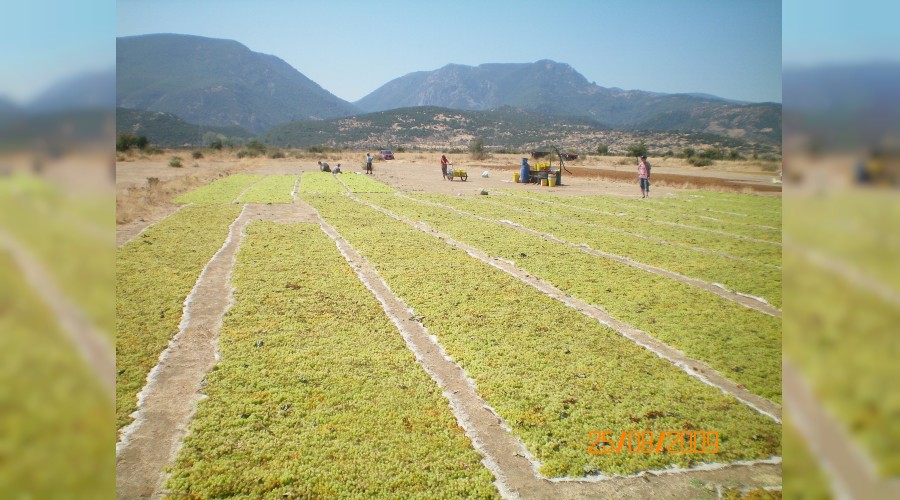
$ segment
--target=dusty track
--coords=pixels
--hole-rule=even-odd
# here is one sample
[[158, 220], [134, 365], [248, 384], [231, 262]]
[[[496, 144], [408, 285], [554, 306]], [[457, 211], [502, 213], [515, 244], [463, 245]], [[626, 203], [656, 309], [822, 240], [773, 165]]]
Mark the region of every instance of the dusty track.
[[506, 429], [501, 419], [487, 406], [461, 368], [445, 355], [443, 349], [413, 317], [404, 303], [395, 296], [370, 264], [305, 204], [248, 206], [232, 227], [232, 236], [208, 265], [187, 303], [183, 330], [172, 343], [147, 388], [139, 412], [138, 423], [122, 444], [117, 457], [117, 494], [119, 498], [145, 498], [163, 495], [164, 468], [174, 459], [200, 396], [202, 378], [214, 364], [217, 333], [230, 299], [229, 278], [243, 229], [251, 220], [264, 219], [287, 223], [318, 222], [334, 240], [350, 264], [383, 305], [425, 370], [443, 389], [458, 420], [485, 458], [485, 463], [494, 473], [502, 492], [509, 497], [536, 498], [582, 498], [603, 497], [644, 498], [650, 495], [688, 497], [698, 495], [698, 482], [712, 485], [739, 484], [750, 487], [780, 487], [780, 462], [722, 465], [700, 469], [646, 472], [636, 476], [583, 480], [550, 481], [537, 475], [522, 443]]
[[42, 264], [32, 257], [31, 253], [15, 239], [0, 228], [0, 249], [6, 249], [18, 266], [26, 280], [48, 306], [63, 330], [69, 337], [88, 367], [101, 383], [111, 401], [115, 401], [116, 366], [115, 355], [110, 340], [85, 315], [81, 310], [69, 301], [56, 284], [55, 280], [51, 277]]
[[[217, 334], [230, 300], [230, 276], [243, 229], [251, 220], [264, 219], [288, 223], [318, 223], [334, 239], [349, 263], [381, 302], [426, 371], [442, 387], [458, 420], [485, 458], [485, 464], [494, 472], [504, 496], [530, 498], [597, 498], [695, 497], [714, 494], [723, 487], [764, 488], [781, 489], [781, 465], [778, 459], [769, 463], [727, 464], [687, 470], [649, 471], [631, 477], [595, 478], [588, 480], [548, 480], [537, 475], [520, 441], [505, 428], [501, 419], [487, 407], [461, 368], [445, 356], [442, 348], [409, 313], [409, 308], [393, 294], [374, 269], [306, 204], [298, 203], [286, 205], [249, 205], [232, 227], [231, 236], [207, 266], [185, 306], [185, 316], [180, 333], [171, 343], [144, 392], [136, 423], [117, 448], [117, 497], [122, 498], [148, 498], [166, 494], [160, 487], [165, 478], [164, 468], [174, 459], [201, 394], [202, 379], [214, 363]], [[120, 246], [146, 228], [172, 213], [173, 209], [145, 213], [141, 222], [130, 227], [117, 226], [117, 242]], [[477, 178], [467, 183], [442, 183], [437, 178], [429, 184], [447, 192], [473, 192], [483, 184], [494, 188], [509, 185], [506, 180]], [[375, 177], [391, 184], [408, 182], [407, 166], [377, 164]], [[261, 173], [296, 173], [315, 170], [315, 162], [291, 162], [254, 169]], [[619, 187], [591, 180], [576, 190], [581, 194], [592, 193], [602, 186], [606, 195], [613, 191], [632, 192], [631, 186]], [[432, 169], [418, 166], [413, 177], [433, 178]]]
[[878, 477], [871, 459], [847, 433], [844, 426], [833, 417], [816, 397], [799, 372], [787, 358], [783, 358], [783, 386], [785, 403], [789, 406], [791, 418], [795, 421], [795, 426], [816, 455], [832, 485], [834, 493], [841, 498], [900, 498], [900, 483], [895, 479], [882, 479]]
[[199, 400], [203, 377], [215, 363], [217, 339], [224, 315], [231, 303], [230, 278], [235, 258], [246, 227], [252, 220], [271, 220], [284, 223], [315, 222], [315, 215], [305, 207], [285, 205], [246, 205], [244, 211], [233, 223], [227, 240], [205, 268], [185, 303], [185, 309], [179, 332], [173, 339], [149, 377], [149, 381], [142, 391], [135, 421], [122, 432], [122, 440], [117, 445], [117, 459], [116, 470], [118, 498], [145, 498], [157, 495], [164, 480], [163, 470], [174, 459]]
[[661, 268], [638, 262], [626, 257], [597, 250], [590, 247], [585, 244], [576, 244], [564, 241], [551, 234], [542, 233], [509, 221], [500, 221], [482, 217], [444, 205], [399, 195], [403, 198], [420, 203], [439, 207], [469, 217], [484, 221], [506, 225], [520, 231], [575, 248], [590, 254], [616, 261], [648, 272], [666, 277], [704, 290], [741, 305], [775, 317], [781, 317], [781, 311], [767, 303], [762, 302], [746, 295], [729, 290], [721, 286], [686, 276]]
[[491, 257], [480, 250], [458, 241], [447, 235], [435, 230], [426, 224], [413, 221], [395, 214], [374, 204], [356, 199], [361, 203], [371, 207], [397, 220], [405, 223], [463, 250], [471, 256], [503, 271], [549, 296], [611, 328], [623, 336], [675, 365], [688, 374], [734, 397], [755, 410], [768, 416], [781, 424], [781, 406], [744, 389], [701, 361], [690, 358], [680, 351], [658, 340], [637, 328], [615, 318], [602, 308], [572, 297], [551, 285], [506, 261]]
[[[653, 496], [689, 497], [698, 495], [698, 491], [691, 481], [715, 484], [739, 484], [757, 488], [780, 487], [781, 464], [779, 459], [769, 463], [723, 464], [703, 469], [676, 469], [664, 471], [651, 471], [627, 477], [551, 480], [539, 476], [524, 446], [508, 429], [505, 423], [479, 396], [475, 387], [462, 368], [446, 355], [443, 348], [415, 318], [415, 313], [393, 293], [371, 264], [363, 257], [332, 227], [323, 221], [322, 228], [335, 242], [351, 266], [378, 299], [427, 373], [441, 386], [458, 421], [479, 451], [485, 456], [485, 464], [494, 474], [500, 490], [506, 497], [529, 498], [646, 498]], [[454, 245], [458, 244], [444, 235], [433, 234]], [[515, 277], [522, 278], [520, 270]]]

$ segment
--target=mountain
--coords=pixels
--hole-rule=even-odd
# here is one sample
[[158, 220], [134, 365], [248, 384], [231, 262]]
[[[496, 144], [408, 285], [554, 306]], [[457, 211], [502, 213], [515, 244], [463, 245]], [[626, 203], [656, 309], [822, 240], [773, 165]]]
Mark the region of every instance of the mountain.
[[236, 41], [175, 34], [155, 34], [117, 38], [116, 107], [173, 113], [187, 121], [203, 125], [240, 126], [258, 133], [278, 124], [296, 120], [337, 118], [357, 113], [355, 106], [333, 95], [277, 57], [254, 52]]
[[14, 102], [4, 97], [0, 96], [0, 123], [12, 120], [20, 115], [22, 111]]
[[464, 151], [475, 137], [481, 138], [494, 150], [502, 149], [524, 151], [551, 145], [581, 153], [594, 152], [600, 144], [609, 146], [611, 152], [624, 154], [627, 148], [643, 140], [651, 147], [651, 155], [660, 156], [671, 150], [676, 153], [687, 145], [700, 149], [713, 147], [735, 149], [745, 155], [778, 153], [778, 146], [751, 143], [718, 135], [683, 132], [657, 132], [613, 130], [589, 118], [546, 115], [507, 106], [489, 111], [467, 111], [427, 106], [421, 106], [364, 114], [340, 119], [292, 122], [274, 127], [258, 138], [264, 143], [289, 148], [321, 146], [378, 149], [398, 147]]
[[199, 145], [205, 142], [204, 137], [210, 133], [240, 140], [251, 138], [254, 134], [239, 126], [203, 126], [186, 122], [177, 116], [170, 113], [116, 108], [116, 134], [123, 133], [146, 136], [151, 144], [163, 147], [180, 147], [186, 145]]
[[490, 110], [505, 105], [529, 111], [558, 116], [586, 116], [612, 127], [633, 130], [705, 132], [770, 143], [781, 141], [781, 104], [741, 104], [710, 96], [683, 94], [670, 94], [602, 87], [590, 82], [569, 65], [548, 60], [532, 63], [502, 64], [484, 64], [476, 67], [452, 64], [431, 72], [415, 72], [389, 82], [355, 103], [361, 109], [369, 112], [416, 106], [437, 106], [463, 110]]
[[83, 150], [95, 148], [108, 152], [114, 139], [112, 134], [115, 119], [112, 109], [93, 108], [95, 109], [77, 109], [52, 113], [34, 114], [21, 114], [16, 119], [5, 122], [0, 121], [0, 151], [14, 150], [41, 151], [56, 154], [72, 150]]
[[104, 109], [111, 112], [115, 105], [116, 81], [116, 73], [113, 68], [108, 70], [81, 74], [62, 80], [55, 84], [32, 100], [27, 107], [28, 111], [35, 114], [44, 114], [87, 109]]
[[840, 109], [870, 111], [886, 106], [900, 110], [900, 63], [874, 63], [868, 63], [816, 66], [807, 68], [795, 67], [784, 68], [782, 76], [785, 111], [806, 110], [818, 111]]
[[801, 134], [816, 137], [817, 144], [830, 148], [849, 148], [886, 141], [895, 143], [900, 129], [900, 63], [873, 62], [852, 64], [835, 64], [801, 68], [789, 67], [783, 70], [783, 92], [785, 107], [784, 119], [785, 135]]

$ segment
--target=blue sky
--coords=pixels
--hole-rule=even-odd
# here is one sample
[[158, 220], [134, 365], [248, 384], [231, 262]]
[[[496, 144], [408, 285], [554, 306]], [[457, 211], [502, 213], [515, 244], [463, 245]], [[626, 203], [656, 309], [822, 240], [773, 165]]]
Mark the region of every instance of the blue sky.
[[334, 0], [329, 1], [141, 0], [119, 0], [116, 4], [116, 36], [156, 33], [179, 33], [237, 40], [255, 51], [278, 56], [329, 91], [346, 100], [355, 101], [389, 81], [410, 72], [436, 69], [450, 63], [473, 65], [500, 62], [530, 62], [546, 58], [567, 63], [600, 86], [666, 92], [702, 92], [745, 101], [781, 101], [781, 2], [768, 0], [599, 1], [595, 0], [519, 1], [454, 0], [372, 1]]
[[900, 17], [900, 2], [869, 0], [844, 0], [825, 2], [818, 0], [785, 0], [783, 7], [784, 26], [783, 41], [784, 49], [783, 58], [785, 66], [813, 66], [825, 64], [868, 62], [873, 60], [899, 62], [900, 58], [900, 30], [897, 26], [897, 21]]
[[0, 95], [21, 102], [30, 99], [61, 79], [91, 71], [112, 69], [115, 64], [115, 0], [83, 0], [71, 1], [49, 0], [9, 0], [3, 2], [0, 24], [0, 60], [3, 70], [0, 74]]
[[780, 73], [782, 57], [786, 66], [885, 60], [899, 62], [900, 32], [892, 22], [900, 17], [900, 3], [871, 0], [840, 1], [792, 0], [779, 1], [757, 0], [607, 1], [603, 0], [513, 1], [469, 1], [384, 1], [170, 0], [11, 0], [4, 3], [0, 32], [2, 72], [0, 79], [0, 96], [23, 102], [65, 77], [115, 66], [115, 36], [160, 32], [175, 32], [234, 39], [257, 51], [275, 54], [340, 97], [353, 101], [392, 79], [412, 71], [433, 70], [448, 63], [529, 62], [545, 58], [566, 62], [598, 85], [666, 92], [703, 92], [750, 101], [781, 101]]

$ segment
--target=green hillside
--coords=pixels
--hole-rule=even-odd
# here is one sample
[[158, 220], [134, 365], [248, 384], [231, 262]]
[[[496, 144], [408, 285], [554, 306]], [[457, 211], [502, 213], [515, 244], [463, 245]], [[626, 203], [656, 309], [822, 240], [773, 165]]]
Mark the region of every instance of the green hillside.
[[219, 135], [239, 141], [253, 137], [252, 133], [241, 127], [235, 126], [218, 127], [214, 126], [203, 126], [189, 123], [170, 113], [144, 111], [122, 108], [116, 108], [116, 131], [118, 135], [123, 133], [146, 136], [151, 144], [163, 147], [179, 147], [187, 145], [200, 145], [209, 134]]
[[175, 34], [156, 34], [117, 38], [116, 89], [116, 105], [120, 107], [173, 113], [191, 123], [219, 126], [240, 126], [257, 133], [278, 124], [301, 119], [324, 119], [350, 115], [357, 111], [354, 106], [328, 92], [277, 57], [254, 52], [236, 41]]

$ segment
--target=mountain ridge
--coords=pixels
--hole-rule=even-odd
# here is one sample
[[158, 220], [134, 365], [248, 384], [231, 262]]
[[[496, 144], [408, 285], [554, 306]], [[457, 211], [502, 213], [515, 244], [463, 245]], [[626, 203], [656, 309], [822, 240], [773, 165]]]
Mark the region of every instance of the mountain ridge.
[[258, 133], [278, 124], [301, 119], [325, 119], [357, 113], [355, 106], [335, 96], [276, 56], [252, 51], [238, 41], [177, 34], [151, 34], [117, 38], [117, 60], [116, 107], [174, 113], [188, 122], [218, 126], [240, 126]]
[[26, 106], [29, 113], [42, 114], [62, 112], [83, 109], [97, 109], [112, 110], [115, 104], [115, 92], [116, 72], [112, 67], [104, 70], [83, 72], [58, 81], [31, 100]]
[[116, 111], [116, 134], [129, 134], [146, 136], [151, 144], [163, 147], [177, 147], [201, 145], [211, 135], [215, 138], [239, 142], [250, 138], [255, 135], [240, 126], [205, 126], [186, 122], [175, 114], [164, 112], [137, 110], [118, 107]]
[[354, 103], [341, 100], [274, 55], [256, 53], [237, 41], [176, 34], [153, 34], [117, 38], [116, 107], [173, 113], [187, 122], [207, 126], [240, 126], [258, 135], [286, 122], [335, 119], [363, 113], [420, 106], [432, 106], [467, 111], [482, 111], [510, 107], [544, 115], [588, 118], [612, 128], [627, 130], [680, 131], [716, 134], [751, 142], [781, 144], [781, 105], [776, 103], [738, 103], [714, 96], [691, 94], [670, 94], [602, 87], [584, 77], [570, 65], [545, 59], [530, 63], [489, 63], [473, 66], [451, 63], [436, 70], [413, 72], [390, 81]]
[[602, 87], [588, 80], [568, 64], [545, 59], [530, 63], [488, 63], [477, 66], [449, 64], [432, 71], [414, 72], [390, 81], [354, 103], [360, 109], [370, 112], [418, 106], [435, 106], [466, 110], [480, 111], [507, 106], [558, 116], [587, 116], [613, 127], [634, 130], [644, 129], [666, 131], [681, 130], [724, 134], [729, 136], [769, 142], [780, 139], [781, 104], [775, 103], [741, 103], [708, 94], [673, 94]]
[[465, 151], [474, 138], [480, 138], [493, 150], [526, 150], [552, 145], [582, 153], [595, 152], [599, 145], [606, 145], [612, 153], [624, 154], [627, 148], [643, 140], [652, 145], [651, 150], [655, 155], [674, 154], [687, 147], [733, 149], [746, 156], [780, 154], [780, 145], [749, 142], [718, 135], [692, 132], [636, 131], [613, 130], [587, 117], [564, 117], [548, 115], [507, 107], [486, 111], [471, 111], [425, 106], [418, 106], [370, 113], [329, 120], [294, 122], [274, 127], [259, 137], [264, 143], [286, 148], [298, 148], [318, 146], [377, 149], [398, 147]]

